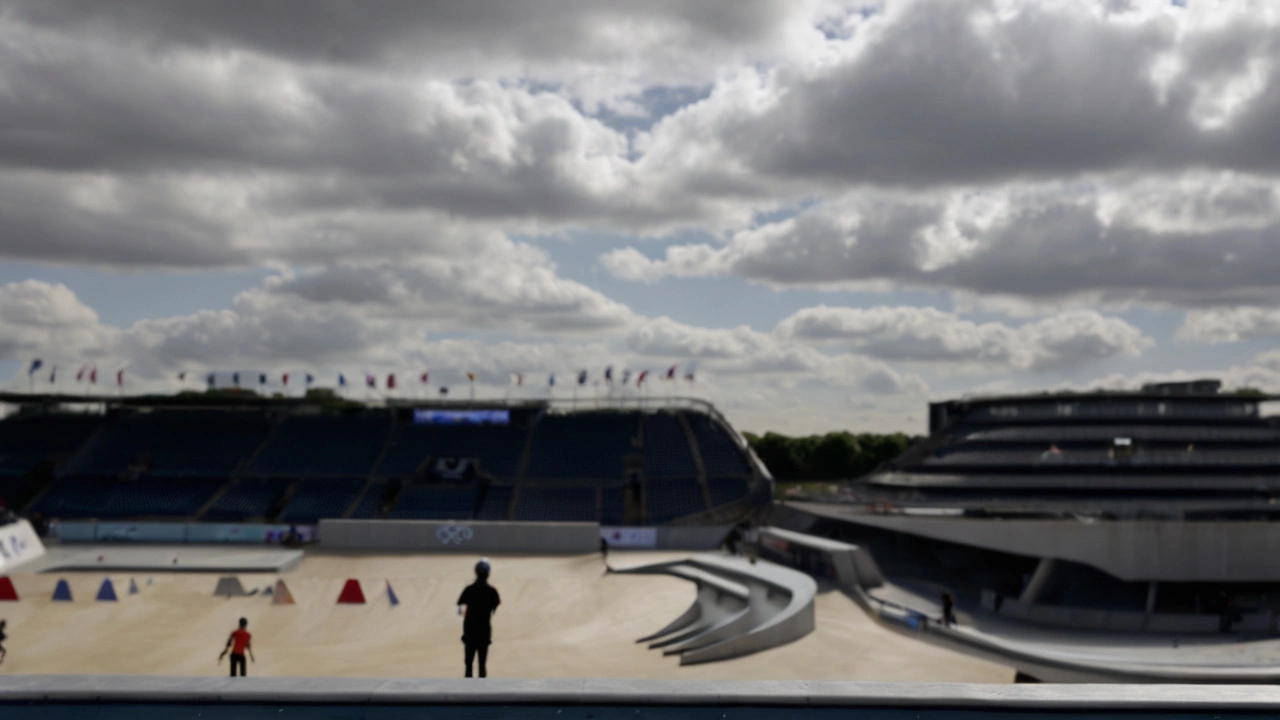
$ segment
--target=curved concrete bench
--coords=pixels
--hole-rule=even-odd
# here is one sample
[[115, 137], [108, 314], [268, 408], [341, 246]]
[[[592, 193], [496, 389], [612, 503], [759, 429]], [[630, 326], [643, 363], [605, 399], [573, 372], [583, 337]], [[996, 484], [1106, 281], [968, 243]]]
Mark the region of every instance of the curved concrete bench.
[[797, 640], [813, 630], [815, 622], [814, 600], [818, 586], [809, 576], [769, 562], [750, 563], [745, 558], [708, 554], [681, 560], [615, 570], [621, 574], [666, 574], [689, 580], [698, 588], [694, 602], [682, 615], [654, 634], [641, 638], [636, 642], [651, 642], [650, 648], [663, 649], [665, 655], [679, 655], [682, 665], [728, 659], [750, 654]]

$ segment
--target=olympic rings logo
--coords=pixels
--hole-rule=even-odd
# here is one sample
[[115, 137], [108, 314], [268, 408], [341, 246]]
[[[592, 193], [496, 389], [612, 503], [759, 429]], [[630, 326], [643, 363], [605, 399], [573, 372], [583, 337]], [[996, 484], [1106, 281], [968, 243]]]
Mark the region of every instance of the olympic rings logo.
[[449, 545], [461, 545], [471, 540], [473, 536], [473, 532], [470, 527], [463, 525], [446, 525], [437, 529], [436, 536], [442, 544]]

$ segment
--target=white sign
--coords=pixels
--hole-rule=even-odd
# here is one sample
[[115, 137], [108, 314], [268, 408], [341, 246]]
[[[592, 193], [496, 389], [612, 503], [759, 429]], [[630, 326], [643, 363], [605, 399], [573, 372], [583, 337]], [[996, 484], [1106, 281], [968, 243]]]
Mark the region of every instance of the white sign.
[[470, 527], [463, 525], [446, 525], [437, 529], [436, 536], [442, 544], [448, 545], [452, 544], [457, 545], [461, 545], [471, 540], [473, 536], [473, 532]]
[[656, 528], [646, 527], [601, 527], [601, 537], [606, 540], [610, 547], [633, 547], [654, 548], [657, 544], [657, 533]]
[[20, 565], [44, 555], [45, 549], [39, 538], [29, 523], [23, 519], [15, 523], [0, 526], [0, 575], [6, 574]]

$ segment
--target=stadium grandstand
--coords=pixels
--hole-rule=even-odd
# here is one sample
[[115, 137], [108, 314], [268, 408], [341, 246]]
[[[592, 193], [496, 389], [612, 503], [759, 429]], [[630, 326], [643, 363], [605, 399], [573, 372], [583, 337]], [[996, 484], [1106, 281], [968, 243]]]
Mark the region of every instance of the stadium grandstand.
[[48, 519], [165, 520], [313, 524], [325, 518], [462, 520], [587, 521], [607, 525], [726, 524], [739, 522], [772, 498], [772, 480], [741, 437], [710, 404], [698, 400], [480, 403], [476, 402], [393, 403], [377, 406], [213, 393], [170, 397], [102, 398], [8, 394], [0, 402], [18, 409], [0, 422], [0, 495], [10, 507]]

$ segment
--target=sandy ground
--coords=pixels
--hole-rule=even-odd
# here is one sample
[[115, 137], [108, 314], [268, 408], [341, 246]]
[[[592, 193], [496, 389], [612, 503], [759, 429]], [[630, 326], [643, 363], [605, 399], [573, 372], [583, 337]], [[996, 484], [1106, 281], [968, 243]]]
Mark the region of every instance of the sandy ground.
[[[462, 675], [461, 620], [453, 603], [472, 576], [473, 557], [452, 555], [361, 555], [309, 554], [296, 569], [283, 575], [240, 575], [245, 588], [264, 587], [283, 577], [298, 604], [276, 607], [268, 597], [213, 598], [216, 574], [112, 574], [120, 602], [93, 601], [104, 576], [98, 573], [15, 574], [12, 578], [22, 600], [0, 604], [0, 618], [8, 620], [7, 658], [0, 673], [210, 675], [226, 674], [227, 664], [214, 661], [239, 617], [248, 617], [257, 662], [248, 669], [253, 676], [309, 676], [447, 677]], [[689, 667], [633, 641], [673, 620], [693, 599], [693, 584], [672, 577], [604, 575], [598, 555], [565, 557], [493, 557], [493, 583], [504, 601], [496, 616], [488, 669], [493, 677], [550, 678], [774, 679], [963, 682], [1011, 682], [1014, 671], [913, 640], [880, 628], [843, 595], [828, 592], [817, 599], [817, 630], [799, 642], [744, 658]], [[336, 599], [348, 577], [360, 579], [369, 604], [337, 606]], [[683, 553], [615, 553], [614, 564], [622, 566], [682, 557]], [[75, 602], [52, 603], [51, 594], [60, 576], [69, 580]], [[392, 608], [385, 589], [389, 579], [401, 603]], [[138, 582], [140, 594], [127, 595], [130, 577]]]

